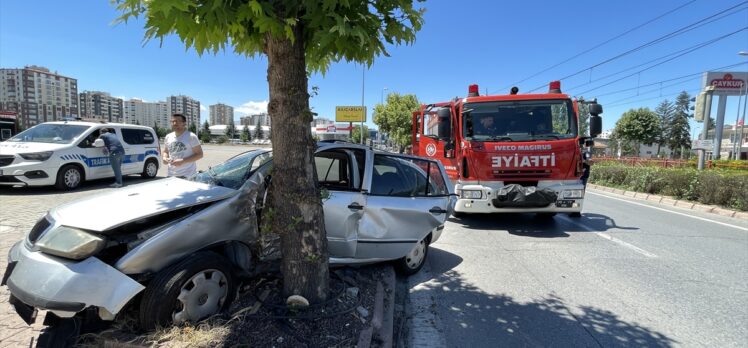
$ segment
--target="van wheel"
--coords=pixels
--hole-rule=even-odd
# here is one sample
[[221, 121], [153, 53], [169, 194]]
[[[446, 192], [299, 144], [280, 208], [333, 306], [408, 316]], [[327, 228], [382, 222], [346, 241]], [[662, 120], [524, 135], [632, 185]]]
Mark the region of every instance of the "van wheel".
[[401, 275], [411, 275], [417, 273], [424, 265], [428, 255], [429, 245], [429, 238], [426, 237], [414, 246], [414, 248], [404, 257], [395, 261], [395, 268]]
[[80, 168], [75, 165], [70, 164], [64, 166], [58, 171], [57, 178], [55, 185], [57, 189], [64, 190], [72, 190], [80, 186], [84, 178], [83, 174]]
[[569, 216], [573, 218], [581, 218], [582, 216], [581, 212], [571, 212], [573, 213], [569, 213]]
[[190, 322], [196, 322], [226, 310], [234, 299], [236, 287], [230, 264], [221, 256], [212, 252], [199, 252], [159, 272], [146, 288], [140, 305], [139, 320], [141, 328], [148, 330], [169, 325]]
[[152, 158], [146, 161], [144, 167], [143, 171], [140, 175], [144, 178], [152, 178], [156, 177], [158, 170], [158, 164], [156, 160]]

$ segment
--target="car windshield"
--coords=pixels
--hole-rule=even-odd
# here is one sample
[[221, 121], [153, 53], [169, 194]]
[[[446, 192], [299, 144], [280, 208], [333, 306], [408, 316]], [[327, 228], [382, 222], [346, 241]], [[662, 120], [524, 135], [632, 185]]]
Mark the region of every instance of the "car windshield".
[[272, 157], [272, 153], [260, 150], [254, 150], [237, 155], [218, 165], [211, 167], [206, 171], [197, 174], [190, 180], [235, 189], [239, 189], [252, 174], [261, 166], [269, 161]]
[[71, 143], [82, 135], [91, 126], [66, 124], [40, 124], [18, 134], [6, 141], [12, 142], [25, 142], [46, 143], [67, 144]]
[[503, 101], [469, 103], [465, 104], [463, 111], [463, 129], [465, 138], [476, 141], [524, 141], [553, 140], [574, 138], [577, 134], [576, 117], [570, 100], [565, 99], [557, 100]]

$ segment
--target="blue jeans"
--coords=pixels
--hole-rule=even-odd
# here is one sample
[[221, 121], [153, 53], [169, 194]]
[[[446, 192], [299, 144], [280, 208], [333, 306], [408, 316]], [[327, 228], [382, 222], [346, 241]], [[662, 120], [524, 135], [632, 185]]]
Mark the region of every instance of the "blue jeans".
[[115, 183], [122, 185], [123, 184], [121, 167], [123, 154], [121, 153], [110, 153], [109, 160], [110, 158], [110, 163], [114, 172], [115, 178]]

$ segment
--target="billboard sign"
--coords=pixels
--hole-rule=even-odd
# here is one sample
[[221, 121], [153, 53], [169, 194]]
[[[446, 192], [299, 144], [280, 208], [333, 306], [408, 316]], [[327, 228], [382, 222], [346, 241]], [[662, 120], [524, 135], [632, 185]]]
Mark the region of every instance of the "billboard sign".
[[734, 96], [746, 94], [746, 84], [748, 80], [748, 72], [705, 72], [703, 78], [703, 87], [712, 86], [715, 88], [713, 94], [717, 95]]
[[366, 122], [366, 108], [363, 106], [336, 106], [336, 122]]
[[698, 149], [709, 150], [713, 148], [714, 146], [713, 140], [709, 139], [708, 140], [698, 139], [693, 139], [691, 148], [694, 149]]

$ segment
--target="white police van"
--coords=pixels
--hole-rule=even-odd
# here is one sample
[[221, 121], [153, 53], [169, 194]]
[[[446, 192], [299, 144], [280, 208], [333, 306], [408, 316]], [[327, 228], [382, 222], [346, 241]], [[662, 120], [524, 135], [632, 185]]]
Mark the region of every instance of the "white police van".
[[105, 128], [113, 129], [125, 149], [122, 165], [122, 175], [139, 174], [147, 178], [155, 177], [159, 168], [160, 154], [158, 138], [156, 133], [152, 128], [144, 126], [114, 123], [103, 123], [72, 121], [59, 121], [39, 124], [14, 136], [0, 144], [0, 185], [11, 186], [44, 186], [53, 185], [60, 189], [69, 190], [77, 188], [84, 181], [115, 176], [103, 147], [94, 146], [94, 142], [98, 138], [100, 129]]

